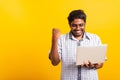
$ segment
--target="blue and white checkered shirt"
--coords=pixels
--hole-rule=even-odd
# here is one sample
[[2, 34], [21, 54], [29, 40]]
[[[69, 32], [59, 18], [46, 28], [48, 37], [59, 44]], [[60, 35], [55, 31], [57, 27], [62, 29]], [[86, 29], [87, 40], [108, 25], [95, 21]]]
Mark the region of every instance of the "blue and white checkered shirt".
[[62, 62], [61, 80], [98, 80], [98, 76], [97, 71], [96, 69], [90, 69], [85, 67], [81, 67], [79, 69], [77, 65], [76, 67], [76, 47], [79, 46], [91, 46], [100, 45], [101, 43], [101, 42], [100, 38], [96, 35], [95, 34], [87, 33], [85, 32], [83, 37], [80, 41], [75, 38], [74, 37], [71, 32], [70, 33], [62, 35], [60, 37], [58, 41], [58, 49], [59, 57]]

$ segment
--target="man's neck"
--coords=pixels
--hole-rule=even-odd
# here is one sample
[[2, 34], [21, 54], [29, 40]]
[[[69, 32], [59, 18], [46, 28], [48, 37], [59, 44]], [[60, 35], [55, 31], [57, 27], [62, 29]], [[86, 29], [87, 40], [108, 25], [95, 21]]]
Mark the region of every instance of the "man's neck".
[[83, 37], [83, 35], [79, 36], [75, 36], [77, 37], [73, 36], [78, 40], [81, 40]]

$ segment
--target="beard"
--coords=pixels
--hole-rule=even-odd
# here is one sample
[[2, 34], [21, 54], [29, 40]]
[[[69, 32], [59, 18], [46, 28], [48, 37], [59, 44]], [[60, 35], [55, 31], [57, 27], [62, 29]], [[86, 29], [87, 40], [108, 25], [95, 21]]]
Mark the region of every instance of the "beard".
[[85, 31], [83, 30], [74, 30], [72, 31], [71, 31], [74, 37], [79, 37], [83, 36]]

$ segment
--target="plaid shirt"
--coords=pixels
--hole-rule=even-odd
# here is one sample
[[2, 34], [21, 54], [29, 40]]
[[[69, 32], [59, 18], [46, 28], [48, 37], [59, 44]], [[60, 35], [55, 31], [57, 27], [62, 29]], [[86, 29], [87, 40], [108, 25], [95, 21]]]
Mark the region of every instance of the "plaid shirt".
[[[58, 41], [58, 49], [59, 57], [62, 62], [61, 80], [98, 80], [98, 76], [97, 71], [96, 69], [89, 69], [85, 67], [81, 67], [79, 69], [77, 65], [76, 67], [76, 47], [79, 46], [91, 46], [100, 45], [101, 43], [100, 39], [97, 35], [89, 33], [84, 33], [84, 35], [82, 39], [80, 41], [75, 38], [74, 37], [71, 32], [70, 33], [62, 35], [60, 37]], [[80, 79], [77, 78], [81, 77], [80, 78]]]

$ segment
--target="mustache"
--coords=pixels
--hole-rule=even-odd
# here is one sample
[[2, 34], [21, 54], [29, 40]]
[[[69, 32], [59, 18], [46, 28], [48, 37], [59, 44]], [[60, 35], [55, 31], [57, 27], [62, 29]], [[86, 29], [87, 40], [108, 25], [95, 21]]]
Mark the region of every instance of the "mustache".
[[73, 30], [76, 31], [84, 31], [82, 30]]
[[73, 30], [76, 31], [81, 31], [79, 30]]
[[82, 31], [84, 34], [85, 30], [73, 30], [74, 32], [78, 31]]

